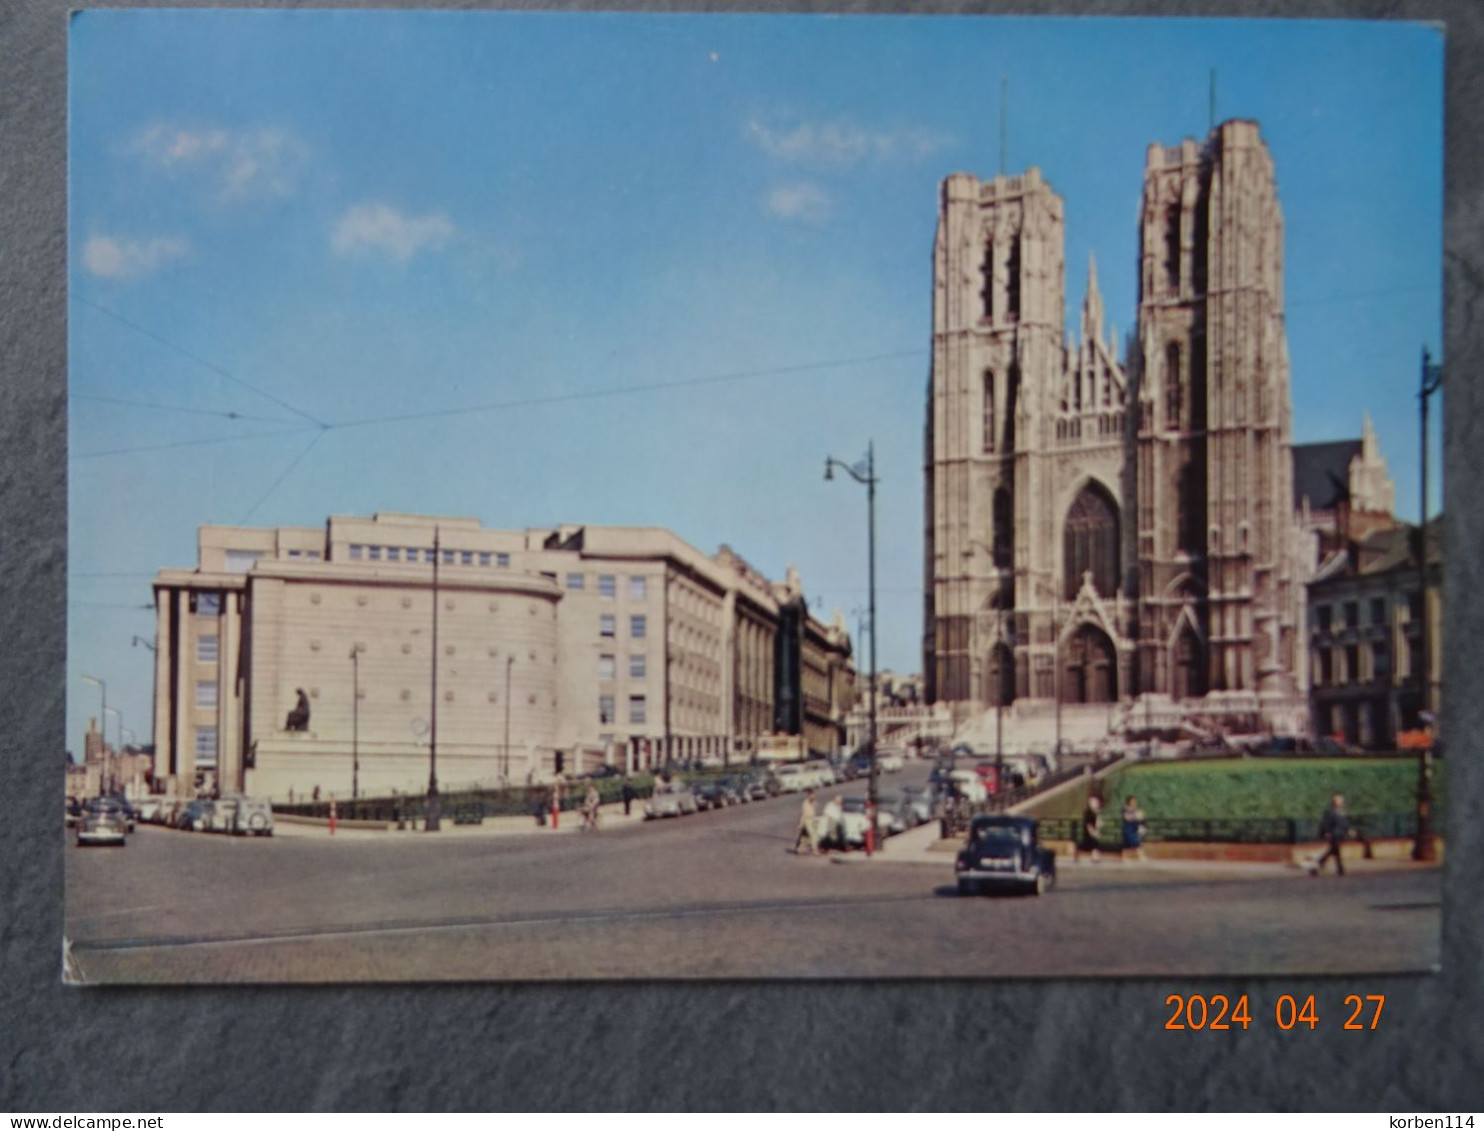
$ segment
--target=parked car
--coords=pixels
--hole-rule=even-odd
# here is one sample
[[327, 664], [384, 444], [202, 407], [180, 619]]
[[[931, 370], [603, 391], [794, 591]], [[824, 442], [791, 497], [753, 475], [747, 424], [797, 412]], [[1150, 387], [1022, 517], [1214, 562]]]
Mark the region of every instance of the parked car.
[[77, 825], [82, 813], [83, 803], [79, 797], [67, 796], [65, 806], [65, 821], [66, 827], [73, 827]]
[[973, 770], [952, 770], [948, 776], [948, 783], [962, 797], [971, 804], [980, 804], [988, 800], [989, 793], [981, 777]]
[[915, 828], [933, 819], [935, 804], [935, 794], [928, 789], [914, 786], [903, 786], [901, 792], [900, 812], [908, 828]]
[[689, 786], [673, 784], [662, 787], [658, 786], [645, 805], [645, 819], [693, 814], [699, 810], [696, 796]]
[[878, 754], [878, 770], [883, 773], [891, 773], [900, 771], [904, 768], [905, 760], [901, 754], [895, 751], [883, 751]]
[[215, 826], [215, 803], [209, 800], [197, 799], [187, 803], [176, 815], [176, 828], [194, 831], [208, 831]]
[[701, 810], [706, 810], [723, 808], [729, 803], [726, 793], [719, 780], [712, 779], [695, 782], [691, 784], [691, 789], [695, 797], [697, 808]]
[[576, 776], [582, 779], [591, 779], [600, 780], [606, 778], [625, 776], [622, 768], [604, 763], [592, 770]]
[[869, 752], [863, 750], [857, 752], [851, 756], [847, 764], [854, 778], [861, 778], [869, 775], [871, 767], [871, 760]]
[[910, 827], [904, 810], [905, 800], [901, 794], [893, 792], [879, 792], [878, 797], [878, 827], [884, 836], [896, 835], [906, 831]]
[[[821, 846], [844, 849], [864, 847], [869, 821], [866, 815], [866, 798], [862, 796], [846, 796], [841, 799], [840, 817], [834, 827], [829, 827], [823, 823], [829, 812], [828, 806], [821, 815], [820, 840]], [[876, 843], [880, 843], [892, 822], [878, 809]]]
[[814, 776], [801, 764], [794, 763], [778, 766], [776, 773], [781, 792], [787, 793], [802, 792], [813, 787]]
[[76, 842], [79, 847], [92, 844], [115, 844], [121, 846], [127, 844], [128, 819], [123, 808], [116, 799], [108, 797], [90, 799], [82, 806], [77, 822]]
[[744, 775], [743, 779], [749, 800], [765, 800], [782, 792], [775, 775], [768, 769], [759, 767], [749, 771]]
[[158, 795], [151, 795], [139, 799], [134, 805], [138, 820], [153, 824], [160, 823], [160, 814], [165, 805], [167, 799]]
[[225, 821], [219, 813], [217, 826], [237, 835], [268, 836], [273, 835], [274, 821], [271, 803], [265, 799], [244, 796], [231, 799], [234, 803], [229, 821]]
[[1055, 883], [1055, 853], [1038, 844], [1038, 823], [1034, 818], [1002, 815], [981, 815], [972, 818], [965, 847], [958, 853], [955, 863], [958, 890], [961, 895], [979, 894], [988, 888], [1014, 888], [1044, 895]]

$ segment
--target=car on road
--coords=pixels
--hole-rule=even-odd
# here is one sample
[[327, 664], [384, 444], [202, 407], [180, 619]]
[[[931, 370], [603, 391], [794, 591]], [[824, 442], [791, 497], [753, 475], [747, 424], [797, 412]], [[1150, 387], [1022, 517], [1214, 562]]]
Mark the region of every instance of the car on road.
[[915, 786], [903, 786], [900, 792], [901, 801], [898, 810], [908, 828], [915, 828], [933, 819], [935, 795], [930, 790]]
[[952, 770], [948, 776], [948, 784], [965, 800], [972, 804], [980, 804], [989, 800], [989, 792], [982, 778], [974, 770]]
[[696, 813], [699, 808], [696, 795], [688, 785], [670, 784], [665, 786], [658, 786], [645, 804], [645, 820]]
[[696, 803], [699, 810], [721, 809], [731, 803], [727, 790], [723, 786], [719, 779], [709, 779], [691, 783], [691, 789], [695, 797]]
[[230, 824], [224, 826], [226, 830], [236, 835], [273, 836], [274, 821], [271, 803], [265, 799], [242, 796], [234, 798], [235, 804]]
[[[864, 846], [870, 823], [866, 813], [867, 800], [865, 796], [847, 796], [840, 799], [841, 803], [838, 821], [831, 827], [821, 827], [820, 832], [820, 842], [822, 846], [842, 849], [859, 848]], [[880, 844], [885, 835], [890, 832], [893, 821], [884, 811], [878, 809], [876, 844]], [[828, 805], [823, 815], [827, 817], [830, 809]]]
[[780, 793], [781, 788], [775, 775], [768, 768], [758, 767], [746, 772], [743, 779], [749, 800], [765, 800]]
[[189, 801], [176, 815], [175, 823], [177, 828], [192, 831], [208, 831], [215, 827], [215, 806], [212, 801], [201, 799]]
[[77, 821], [76, 843], [79, 847], [94, 844], [112, 844], [123, 846], [127, 844], [128, 819], [124, 808], [115, 798], [99, 797], [90, 800], [83, 805]]
[[793, 763], [779, 766], [776, 771], [776, 776], [780, 787], [780, 791], [785, 793], [802, 792], [808, 789], [815, 788], [815, 777], [803, 764]]
[[1056, 873], [1054, 852], [1039, 845], [1037, 820], [1029, 817], [1001, 815], [978, 815], [971, 820], [965, 846], [956, 857], [955, 868], [958, 891], [962, 895], [979, 894], [989, 888], [1008, 888], [1043, 894], [1054, 885]]
[[902, 770], [905, 765], [905, 759], [901, 754], [895, 751], [881, 751], [878, 756], [878, 768], [881, 773], [894, 773]]
[[729, 804], [742, 804], [750, 802], [753, 798], [752, 791], [744, 775], [733, 774], [723, 777], [719, 781], [729, 800]]

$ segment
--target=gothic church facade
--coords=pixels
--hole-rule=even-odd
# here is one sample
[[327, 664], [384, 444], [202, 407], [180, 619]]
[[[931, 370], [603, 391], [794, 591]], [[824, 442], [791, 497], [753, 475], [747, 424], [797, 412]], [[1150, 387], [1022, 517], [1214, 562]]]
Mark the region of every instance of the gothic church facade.
[[1105, 316], [1092, 263], [1074, 341], [1065, 336], [1063, 201], [1036, 170], [986, 181], [959, 172], [943, 181], [934, 253], [933, 350], [926, 423], [924, 672], [929, 700], [950, 702], [961, 715], [1020, 700], [1115, 705], [1147, 693], [1202, 711], [1276, 716], [1290, 711], [1304, 689], [1302, 551], [1293, 505], [1289, 371], [1283, 319], [1283, 225], [1272, 160], [1255, 123], [1237, 120], [1217, 126], [1205, 142], [1148, 148], [1142, 196], [1137, 327], [1123, 350]]

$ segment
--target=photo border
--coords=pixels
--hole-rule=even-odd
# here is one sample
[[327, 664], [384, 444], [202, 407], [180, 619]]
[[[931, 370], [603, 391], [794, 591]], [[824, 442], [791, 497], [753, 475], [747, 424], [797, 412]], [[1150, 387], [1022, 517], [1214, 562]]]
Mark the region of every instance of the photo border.
[[[1484, 1047], [1484, 914], [1480, 914], [1484, 765], [1461, 738], [1449, 754], [1442, 971], [1439, 975], [1175, 980], [625, 983], [165, 988], [66, 987], [60, 982], [64, 843], [55, 826], [57, 760], [63, 741], [66, 598], [66, 2], [13, 0], [0, 19], [0, 59], [7, 82], [0, 104], [0, 296], [0, 399], [0, 577], [5, 578], [0, 687], [7, 727], [0, 818], [0, 1066], [0, 1109], [23, 1111], [662, 1109], [906, 1109], [1389, 1110], [1403, 1114], [1480, 1109], [1484, 1086], [1467, 1050]], [[1484, 546], [1475, 443], [1482, 357], [1472, 311], [1484, 272], [1483, 75], [1484, 13], [1472, 0], [1280, 3], [1150, 2], [936, 3], [796, 5], [792, 11], [1389, 18], [1446, 22], [1444, 359], [1450, 376], [1443, 416], [1447, 546]], [[1484, 562], [1448, 553], [1446, 671], [1484, 671], [1484, 607], [1462, 597], [1484, 591]], [[1165, 1031], [1169, 993], [1249, 993], [1254, 1026], [1222, 1034]], [[1285, 992], [1332, 1002], [1318, 1031], [1283, 1032], [1270, 1022], [1273, 1001]], [[1376, 1032], [1342, 1032], [1339, 1002], [1347, 994], [1386, 994], [1386, 1012]], [[1460, 737], [1484, 732], [1484, 695], [1448, 694], [1445, 730]], [[758, 4], [572, 4], [562, 10], [773, 11]], [[241, 1], [168, 7], [285, 7]], [[334, 9], [374, 9], [388, 4], [339, 2]], [[463, 10], [536, 7], [463, 3]]]

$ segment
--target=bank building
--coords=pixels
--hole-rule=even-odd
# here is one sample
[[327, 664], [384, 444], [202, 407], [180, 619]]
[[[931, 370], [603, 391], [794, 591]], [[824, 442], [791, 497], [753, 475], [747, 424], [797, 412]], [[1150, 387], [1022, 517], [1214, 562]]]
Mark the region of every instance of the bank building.
[[925, 569], [924, 671], [928, 701], [948, 703], [961, 723], [1002, 712], [1020, 736], [1079, 740], [1139, 723], [1232, 731], [1305, 729], [1308, 660], [1304, 639], [1304, 583], [1314, 567], [1314, 536], [1295, 504], [1289, 368], [1284, 322], [1283, 221], [1272, 158], [1255, 122], [1232, 119], [1215, 127], [1205, 140], [1148, 147], [1139, 226], [1137, 322], [1126, 342], [1106, 323], [1095, 262], [1090, 262], [1076, 337], [1065, 334], [1064, 202], [1038, 170], [986, 180], [956, 172], [942, 183], [934, 252], [933, 345], [925, 431]]

